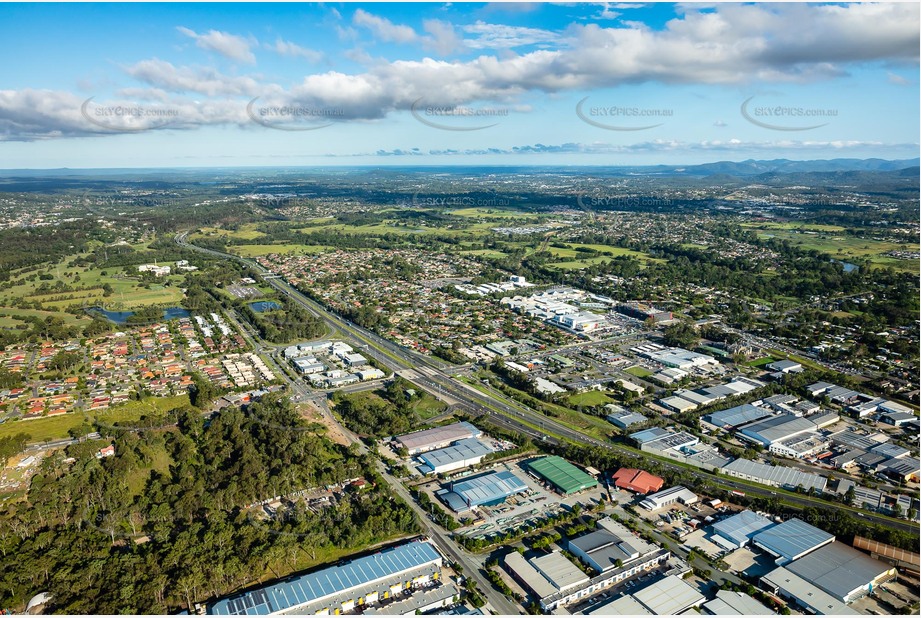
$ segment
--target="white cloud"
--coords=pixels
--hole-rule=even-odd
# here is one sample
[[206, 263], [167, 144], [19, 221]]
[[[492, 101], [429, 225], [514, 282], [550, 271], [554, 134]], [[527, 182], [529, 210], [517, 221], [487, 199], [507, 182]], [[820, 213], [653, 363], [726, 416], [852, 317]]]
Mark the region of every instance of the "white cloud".
[[[487, 101], [511, 105], [532, 103], [524, 97], [607, 88], [636, 83], [747, 85], [814, 81], [842, 75], [851, 67], [880, 62], [915, 66], [918, 59], [919, 5], [912, 3], [874, 5], [719, 5], [714, 11], [690, 11], [656, 31], [644, 25], [572, 25], [563, 33], [480, 22], [463, 27], [478, 49], [492, 48], [502, 51], [462, 61], [429, 58], [391, 61], [360, 55], [366, 68], [353, 74], [334, 71], [310, 74], [288, 91], [258, 75], [227, 75], [206, 67], [177, 66], [155, 58], [126, 67], [125, 72], [144, 86], [134, 94], [149, 100], [165, 100], [162, 94], [254, 98], [343, 110], [342, 119], [378, 119], [398, 110], [407, 110], [421, 98], [428, 105], [458, 105]], [[72, 134], [74, 118], [68, 93], [26, 90], [5, 92], [6, 104], [0, 110], [0, 128], [9, 136], [22, 129], [23, 135]], [[355, 20], [381, 34], [434, 46], [437, 34], [454, 32], [450, 25], [434, 19], [424, 22], [425, 36], [359, 10]], [[519, 54], [508, 48], [530, 44], [554, 46]], [[279, 39], [274, 48], [295, 54], [304, 49]], [[230, 40], [222, 32], [219, 38], [194, 34], [198, 43]], [[442, 55], [451, 53], [459, 43], [455, 40], [434, 50]], [[239, 59], [253, 56], [247, 46], [235, 48]], [[31, 128], [33, 122], [48, 131]], [[40, 123], [45, 116], [56, 121]]]
[[133, 100], [125, 98], [105, 99], [94, 97], [90, 99], [69, 92], [27, 89], [18, 91], [0, 91], [0, 141], [30, 141], [55, 138], [97, 136], [148, 130], [188, 130], [207, 125], [235, 123], [241, 126], [252, 126], [251, 119], [247, 116], [245, 105], [229, 100], [215, 100], [204, 103], [181, 98], [167, 99], [160, 97], [154, 104], [144, 103], [156, 92], [138, 93], [144, 95]]
[[601, 4], [601, 10], [592, 17], [595, 19], [605, 19], [603, 20], [615, 19], [622, 14], [620, 11], [616, 10], [612, 3], [605, 2]]
[[325, 59], [325, 55], [321, 52], [316, 50], [305, 48], [294, 43], [278, 38], [274, 44], [265, 44], [265, 47], [274, 51], [281, 55], [285, 56], [305, 59], [312, 63], [320, 63]]
[[265, 84], [251, 76], [228, 76], [208, 67], [177, 67], [168, 62], [154, 58], [142, 61], [125, 68], [127, 74], [142, 82], [159, 89], [176, 93], [192, 92], [210, 96], [257, 96], [280, 90], [277, 86]]
[[430, 35], [423, 38], [424, 47], [430, 49], [443, 56], [449, 55], [465, 47], [463, 40], [456, 32], [453, 25], [449, 22], [435, 19], [427, 19], [423, 21], [423, 29]]
[[464, 44], [471, 49], [508, 49], [516, 47], [545, 43], [559, 42], [560, 36], [553, 32], [540, 29], [499, 24], [492, 24], [477, 20], [475, 24], [466, 25], [461, 28], [465, 33], [475, 35], [477, 37], [465, 39]]
[[355, 25], [364, 27], [370, 30], [378, 39], [386, 42], [409, 43], [416, 41], [418, 37], [415, 31], [410, 26], [395, 24], [388, 19], [376, 16], [362, 9], [357, 9], [353, 15], [352, 21]]
[[217, 53], [229, 59], [249, 64], [255, 64], [255, 57], [251, 50], [252, 42], [246, 38], [213, 29], [204, 34], [200, 34], [186, 27], [180, 26], [176, 29], [181, 33], [193, 39], [198, 47]]
[[606, 155], [618, 154], [718, 152], [757, 153], [799, 152], [842, 151], [867, 151], [880, 152], [917, 149], [917, 144], [907, 143], [895, 144], [854, 140], [850, 141], [794, 141], [790, 140], [754, 142], [736, 139], [689, 142], [678, 140], [661, 139], [629, 144], [593, 143], [531, 144], [518, 146], [457, 149], [433, 149], [421, 152], [418, 148], [382, 150], [371, 153], [360, 153], [347, 156], [363, 156], [370, 154], [381, 156], [416, 156], [420, 154], [435, 156], [512, 155], [566, 154]]

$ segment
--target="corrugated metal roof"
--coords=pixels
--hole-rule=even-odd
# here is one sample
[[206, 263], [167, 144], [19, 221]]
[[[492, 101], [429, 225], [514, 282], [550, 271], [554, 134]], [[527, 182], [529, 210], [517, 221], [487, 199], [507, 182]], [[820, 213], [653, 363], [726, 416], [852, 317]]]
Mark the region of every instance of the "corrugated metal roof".
[[397, 441], [410, 451], [421, 450], [437, 445], [446, 444], [469, 437], [478, 437], [482, 432], [469, 423], [461, 422], [445, 426], [411, 433], [396, 437]]
[[558, 488], [561, 492], [566, 494], [597, 486], [597, 481], [593, 478], [564, 459], [558, 456], [548, 456], [527, 463], [528, 467], [540, 476]]
[[671, 575], [650, 585], [631, 595], [654, 614], [659, 615], [675, 615], [691, 607], [696, 606], [703, 602], [705, 598], [699, 591], [677, 576]]
[[718, 427], [734, 427], [769, 417], [773, 415], [772, 411], [750, 404], [745, 404], [713, 413], [703, 417], [707, 422]]
[[440, 467], [484, 456], [494, 451], [491, 447], [476, 438], [467, 438], [461, 440], [450, 446], [440, 449], [423, 453], [419, 457], [434, 470]]
[[797, 518], [792, 518], [771, 528], [764, 530], [753, 536], [753, 542], [774, 554], [786, 560], [792, 560], [818, 548], [834, 540], [834, 535], [813, 526]]
[[500, 500], [515, 494], [527, 491], [528, 485], [511, 472], [503, 470], [489, 473], [454, 483], [452, 491], [463, 499], [469, 506], [476, 506]]
[[735, 592], [727, 590], [718, 590], [715, 599], [703, 604], [703, 609], [711, 615], [774, 615], [775, 613], [747, 594], [740, 592]]
[[834, 542], [784, 566], [790, 571], [841, 601], [850, 600], [850, 596], [861, 589], [867, 590], [872, 583], [892, 569], [892, 567], [868, 556], [840, 542]]
[[779, 590], [812, 608], [819, 615], [860, 615], [858, 612], [783, 567], [779, 567], [762, 577], [762, 581], [771, 588]]
[[208, 613], [218, 615], [266, 615], [292, 609], [349, 590], [367, 585], [387, 577], [440, 561], [441, 557], [431, 542], [423, 541], [403, 544], [335, 566], [285, 580], [233, 597], [222, 599], [209, 608]]
[[770, 520], [749, 510], [745, 510], [713, 525], [714, 531], [741, 546], [745, 544], [757, 533], [774, 525]]
[[801, 433], [815, 430], [815, 424], [804, 418], [789, 414], [785, 414], [752, 423], [740, 429], [741, 433], [766, 445], [792, 436]]

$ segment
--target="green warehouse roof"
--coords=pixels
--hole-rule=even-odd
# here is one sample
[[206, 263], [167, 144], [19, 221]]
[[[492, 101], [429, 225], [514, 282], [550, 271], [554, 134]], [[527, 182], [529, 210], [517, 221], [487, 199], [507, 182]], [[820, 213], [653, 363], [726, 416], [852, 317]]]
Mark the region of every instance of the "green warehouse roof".
[[548, 456], [528, 463], [528, 467], [539, 476], [556, 487], [562, 494], [568, 494], [597, 486], [597, 481], [590, 476], [559, 456]]

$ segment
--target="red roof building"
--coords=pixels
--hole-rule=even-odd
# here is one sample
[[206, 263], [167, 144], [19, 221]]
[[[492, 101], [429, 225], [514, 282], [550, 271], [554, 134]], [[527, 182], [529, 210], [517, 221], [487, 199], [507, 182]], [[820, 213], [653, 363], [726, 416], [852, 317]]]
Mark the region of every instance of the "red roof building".
[[614, 483], [616, 487], [628, 490], [636, 493], [645, 494], [657, 491], [664, 485], [664, 480], [643, 470], [624, 468], [620, 468], [613, 476]]

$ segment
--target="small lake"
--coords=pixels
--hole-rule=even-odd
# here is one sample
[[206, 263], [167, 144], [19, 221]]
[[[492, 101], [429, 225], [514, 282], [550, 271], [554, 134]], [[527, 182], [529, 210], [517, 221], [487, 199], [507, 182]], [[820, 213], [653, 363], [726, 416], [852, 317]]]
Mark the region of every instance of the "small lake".
[[[108, 311], [100, 307], [87, 308], [87, 313], [94, 315], [101, 316], [116, 324], [123, 325], [136, 312], [130, 311]], [[172, 307], [164, 309], [162, 319], [166, 321], [178, 318], [186, 317], [190, 317], [190, 312], [183, 308], [179, 307]]]
[[830, 260], [833, 262], [842, 264], [843, 271], [847, 273], [852, 272], [858, 270], [858, 266], [854, 264], [834, 259]]
[[250, 307], [255, 311], [260, 313], [268, 311], [276, 310], [281, 308], [281, 305], [273, 301], [259, 301], [250, 304]]

